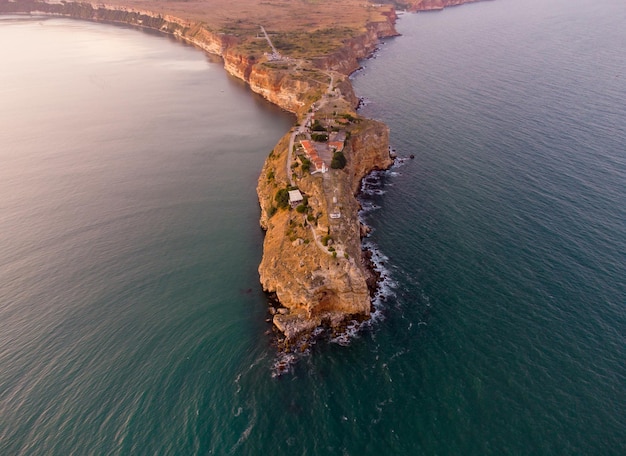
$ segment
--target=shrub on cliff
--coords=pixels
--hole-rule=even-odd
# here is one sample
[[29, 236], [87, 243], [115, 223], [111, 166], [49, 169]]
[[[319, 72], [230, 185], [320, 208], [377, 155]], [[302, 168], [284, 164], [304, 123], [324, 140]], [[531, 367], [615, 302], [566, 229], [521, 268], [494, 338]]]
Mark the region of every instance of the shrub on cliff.
[[311, 134], [311, 138], [313, 141], [320, 142], [325, 142], [328, 140], [328, 136], [324, 133], [313, 133]]
[[311, 127], [311, 130], [314, 131], [322, 131], [320, 132], [326, 131], [326, 128], [316, 119], [313, 123]]
[[305, 172], [309, 172], [311, 167], [312, 162], [308, 159], [308, 158], [304, 157], [302, 159], [302, 171]]
[[333, 154], [333, 155], [330, 166], [334, 169], [342, 169], [346, 166], [347, 162], [345, 156], [342, 151], [338, 151]]
[[289, 194], [287, 188], [282, 188], [284, 189], [279, 189], [276, 193], [275, 198], [274, 198], [277, 204], [278, 208], [284, 209], [288, 207], [289, 205]]
[[348, 121], [351, 122], [353, 122], [357, 120], [357, 118], [348, 113], [344, 113], [346, 114], [342, 114], [342, 117]]

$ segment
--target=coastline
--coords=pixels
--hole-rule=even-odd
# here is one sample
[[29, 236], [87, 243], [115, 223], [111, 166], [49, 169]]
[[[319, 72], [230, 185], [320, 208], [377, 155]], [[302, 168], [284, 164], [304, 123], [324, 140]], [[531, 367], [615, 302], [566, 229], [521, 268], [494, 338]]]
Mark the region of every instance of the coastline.
[[[263, 290], [275, 297], [280, 306], [270, 306], [274, 327], [285, 336], [278, 348], [286, 352], [306, 349], [311, 339], [320, 333], [320, 328], [329, 328], [334, 335], [341, 333], [350, 321], [363, 321], [371, 317], [372, 301], [381, 277], [361, 241], [367, 232], [358, 215], [360, 205], [357, 199], [363, 179], [373, 171], [386, 169], [394, 163], [389, 153], [389, 130], [383, 123], [360, 117], [356, 111], [359, 101], [355, 96], [348, 76], [359, 68], [359, 61], [373, 54], [381, 38], [397, 35], [394, 25], [397, 17], [392, 5], [378, 6], [384, 20], [365, 24], [364, 32], [344, 41], [341, 47], [326, 55], [309, 59], [256, 59], [254, 55], [243, 55], [237, 48], [239, 41], [236, 36], [212, 32], [200, 23], [175, 16], [132, 7], [86, 3], [49, 3], [32, 0], [0, 0], [0, 13], [40, 13], [100, 22], [119, 23], [155, 30], [173, 36], [206, 52], [221, 57], [228, 73], [246, 82], [252, 90], [283, 109], [296, 115], [296, 125], [281, 139], [267, 159], [259, 177], [257, 190], [261, 211], [260, 223], [265, 232], [263, 257], [258, 269]], [[305, 167], [312, 160], [303, 144], [315, 137], [314, 120], [324, 119], [325, 132], [338, 135], [348, 164], [334, 170], [328, 156], [315, 166], [315, 173]], [[288, 189], [301, 191], [306, 199], [305, 205], [277, 207], [278, 194]], [[322, 151], [324, 142], [315, 140], [313, 145]], [[452, 0], [452, 4], [466, 3]]]

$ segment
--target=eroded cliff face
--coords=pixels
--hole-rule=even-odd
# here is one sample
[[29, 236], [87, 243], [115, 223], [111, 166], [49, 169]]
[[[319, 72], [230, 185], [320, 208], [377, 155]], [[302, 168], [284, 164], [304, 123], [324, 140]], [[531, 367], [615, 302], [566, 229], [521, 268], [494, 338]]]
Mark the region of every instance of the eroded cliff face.
[[[203, 25], [172, 16], [101, 4], [60, 2], [48, 3], [32, 0], [0, 0], [0, 12], [39, 12], [95, 21], [117, 22], [155, 29], [175, 36], [223, 59], [225, 69], [233, 75], [247, 82], [253, 90], [284, 109], [296, 113], [301, 123], [315, 102], [324, 96], [332, 100], [331, 113], [339, 107], [349, 114], [348, 125], [342, 125], [350, 137], [345, 143], [346, 168], [313, 175], [303, 170], [288, 169], [287, 158], [292, 152], [289, 133], [280, 141], [266, 162], [258, 182], [258, 193], [261, 209], [261, 226], [266, 230], [263, 258], [259, 268], [261, 284], [266, 291], [274, 293], [281, 306], [273, 321], [289, 343], [309, 334], [322, 324], [337, 328], [350, 318], [368, 318], [371, 306], [370, 289], [373, 277], [361, 249], [361, 227], [358, 218], [359, 206], [355, 196], [362, 178], [373, 170], [388, 168], [392, 162], [389, 156], [388, 129], [383, 123], [357, 117], [353, 110], [358, 102], [347, 75], [358, 67], [358, 60], [367, 56], [373, 51], [380, 37], [397, 34], [394, 28], [395, 14], [391, 7], [382, 7], [384, 20], [368, 24], [364, 32], [346, 41], [343, 47], [331, 55], [314, 61], [268, 62], [252, 55], [244, 55], [237, 51], [238, 38], [207, 30]], [[278, 190], [290, 184], [290, 176], [308, 200], [305, 213], [292, 209], [275, 209], [275, 197]]]
[[329, 70], [333, 70], [345, 74], [350, 74], [359, 68], [359, 60], [367, 57], [374, 51], [381, 38], [394, 36], [398, 35], [394, 25], [397, 18], [395, 11], [390, 5], [384, 5], [380, 7], [383, 11], [386, 20], [367, 24], [365, 31], [353, 38], [346, 40], [344, 44], [341, 48], [327, 56], [314, 59], [314, 64], [319, 67]]
[[[286, 335], [287, 343], [293, 343], [323, 324], [335, 328], [351, 318], [364, 319], [370, 315], [371, 299], [368, 284], [373, 277], [361, 250], [361, 228], [358, 218], [358, 203], [355, 196], [362, 178], [374, 169], [385, 169], [391, 165], [388, 147], [388, 130], [385, 124], [360, 118], [350, 129], [351, 137], [344, 150], [348, 165], [344, 169], [330, 170], [325, 174], [311, 174], [299, 171], [294, 182], [308, 200], [307, 212], [300, 213], [292, 208], [277, 210], [273, 215], [276, 193], [288, 185], [286, 168], [289, 140], [289, 134], [278, 144], [266, 162], [258, 182], [258, 194], [262, 210], [261, 225], [266, 230], [263, 258], [258, 270], [264, 290], [275, 294], [282, 308], [273, 318], [274, 325]], [[340, 213], [340, 219], [330, 218], [330, 212]]]
[[235, 51], [227, 50], [222, 56], [224, 60], [224, 67], [230, 74], [247, 82], [252, 91], [259, 94], [269, 101], [290, 112], [296, 113], [302, 110], [311, 102], [307, 95], [314, 91], [322, 91], [322, 83], [312, 80], [295, 78], [290, 68], [282, 68], [278, 65], [273, 66], [266, 62], [258, 62], [240, 54]]

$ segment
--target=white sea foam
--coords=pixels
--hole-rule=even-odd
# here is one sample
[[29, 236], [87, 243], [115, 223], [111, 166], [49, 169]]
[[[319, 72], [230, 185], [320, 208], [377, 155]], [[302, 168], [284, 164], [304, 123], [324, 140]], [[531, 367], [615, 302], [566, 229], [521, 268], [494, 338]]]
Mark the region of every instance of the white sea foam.
[[333, 337], [330, 341], [339, 345], [345, 346], [349, 345], [354, 339], [359, 337], [363, 330], [371, 328], [384, 319], [387, 302], [392, 298], [396, 296], [397, 283], [391, 276], [391, 271], [384, 266], [388, 259], [373, 242], [368, 241], [364, 243], [364, 247], [371, 252], [371, 260], [375, 270], [380, 276], [378, 284], [378, 288], [372, 300], [373, 305], [373, 309], [368, 320], [361, 322], [354, 321], [349, 322], [345, 330], [341, 333]]
[[276, 378], [289, 373], [293, 372], [293, 368], [299, 357], [292, 353], [279, 353], [276, 358], [272, 366], [271, 373], [272, 378]]
[[[371, 252], [371, 260], [374, 270], [380, 276], [376, 291], [372, 299], [373, 308], [369, 319], [361, 322], [355, 320], [349, 321], [342, 332], [334, 335], [328, 340], [332, 343], [347, 347], [353, 340], [359, 338], [362, 332], [373, 327], [385, 318], [385, 309], [389, 300], [396, 296], [397, 283], [392, 277], [391, 271], [385, 266], [389, 259], [383, 254], [375, 243], [371, 241], [368, 234], [368, 240], [363, 243], [363, 247]], [[385, 171], [375, 171], [362, 180], [361, 189], [359, 220], [366, 225], [366, 215], [382, 207], [368, 198], [381, 196], [385, 194], [384, 186], [391, 185], [387, 182], [383, 182], [383, 176], [396, 176], [401, 174], [395, 171], [389, 170]], [[314, 330], [311, 336], [306, 342], [296, 353], [279, 353], [272, 365], [271, 372], [272, 378], [277, 378], [293, 372], [294, 366], [301, 358], [310, 355], [310, 347], [314, 345], [328, 333], [327, 329], [320, 327]], [[395, 160], [394, 168], [400, 160]], [[373, 232], [371, 226], [369, 235]]]
[[240, 447], [249, 437], [253, 429], [257, 422], [257, 412], [255, 408], [254, 411], [246, 429], [243, 431], [238, 440], [235, 444], [231, 449], [230, 454], [236, 454]]

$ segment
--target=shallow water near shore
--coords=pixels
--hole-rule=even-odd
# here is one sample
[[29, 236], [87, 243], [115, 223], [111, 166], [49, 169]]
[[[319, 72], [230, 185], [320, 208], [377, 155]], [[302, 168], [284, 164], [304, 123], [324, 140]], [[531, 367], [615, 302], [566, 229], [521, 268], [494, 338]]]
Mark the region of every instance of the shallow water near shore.
[[428, 14], [404, 15], [397, 26], [403, 36], [386, 41], [353, 80], [358, 95], [369, 97], [360, 113], [385, 121], [391, 128], [392, 145], [405, 160], [364, 182], [362, 217], [374, 228], [367, 241], [386, 277], [375, 323], [351, 339], [313, 345], [289, 375], [272, 378], [275, 355], [267, 329], [266, 299], [257, 282], [262, 240], [254, 185], [264, 159], [294, 119], [256, 97], [200, 52], [169, 39], [131, 29], [59, 19], [0, 20], [0, 41], [22, 44], [0, 49], [2, 62], [14, 61], [0, 73], [0, 252], [0, 454], [405, 454], [625, 454], [626, 407], [626, 257], [626, 69], [623, 58], [626, 15], [621, 1], [607, 0], [601, 9], [592, 1], [497, 0]]

